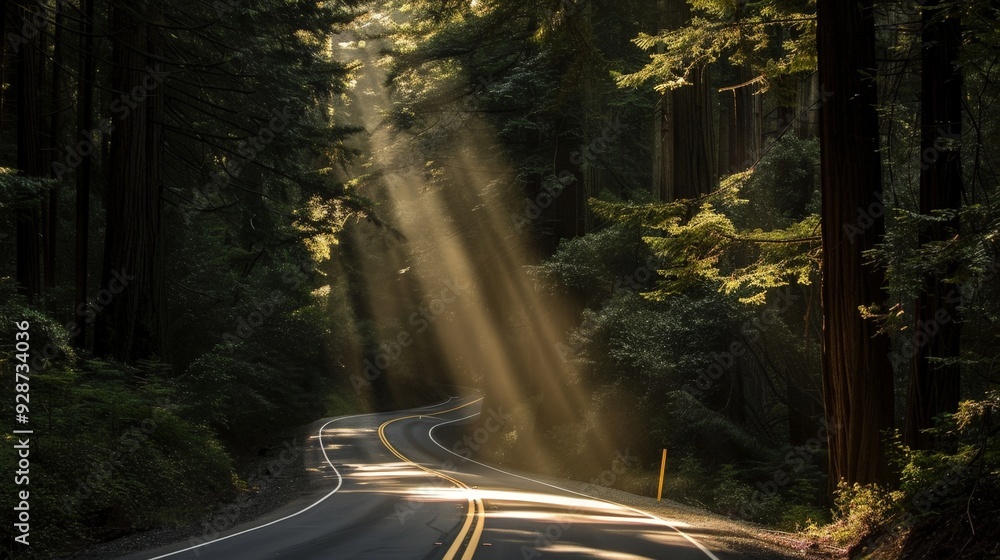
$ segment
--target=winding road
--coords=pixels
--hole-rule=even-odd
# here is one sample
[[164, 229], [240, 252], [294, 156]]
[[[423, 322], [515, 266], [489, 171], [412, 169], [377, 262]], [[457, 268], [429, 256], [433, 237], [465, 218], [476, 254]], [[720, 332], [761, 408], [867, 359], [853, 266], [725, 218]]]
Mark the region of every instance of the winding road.
[[[700, 532], [713, 532], [668, 520], [470, 460], [462, 443], [441, 443], [443, 426], [474, 420], [480, 412], [480, 398], [452, 398], [439, 405], [399, 412], [340, 417], [323, 421], [305, 449], [306, 466], [317, 478], [316, 492], [283, 507], [267, 517], [221, 533], [122, 558], [130, 560], [202, 558], [224, 560], [282, 559], [305, 560], [369, 559], [374, 560], [510, 560], [592, 558], [615, 560], [733, 560], [739, 556], [711, 551], [697, 539]], [[484, 419], [484, 430], [505, 420], [490, 410], [491, 420]]]

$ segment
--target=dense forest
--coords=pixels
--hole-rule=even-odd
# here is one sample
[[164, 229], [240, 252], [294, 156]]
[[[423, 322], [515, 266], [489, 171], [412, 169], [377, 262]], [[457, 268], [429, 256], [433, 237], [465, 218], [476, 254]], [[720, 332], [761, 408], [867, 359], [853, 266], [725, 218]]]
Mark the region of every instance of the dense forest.
[[[670, 452], [667, 498], [761, 525], [861, 558], [1000, 558], [1000, 353], [1000, 281], [997, 277], [1000, 233], [1000, 8], [992, 1], [676, 0], [216, 0], [4, 0], [0, 137], [0, 369], [4, 378], [2, 476], [17, 469], [16, 415], [27, 414], [32, 428], [32, 545], [28, 554], [5, 535], [3, 551], [23, 557], [55, 557], [141, 530], [188, 525], [257, 489], [252, 469], [284, 433], [322, 417], [421, 405], [461, 392], [481, 391], [484, 410], [503, 411], [502, 435], [472, 449], [479, 460], [552, 476], [592, 481], [621, 454], [638, 459], [613, 485], [634, 494], [654, 495], [662, 448]], [[15, 487], [6, 482], [3, 503], [15, 503]]]

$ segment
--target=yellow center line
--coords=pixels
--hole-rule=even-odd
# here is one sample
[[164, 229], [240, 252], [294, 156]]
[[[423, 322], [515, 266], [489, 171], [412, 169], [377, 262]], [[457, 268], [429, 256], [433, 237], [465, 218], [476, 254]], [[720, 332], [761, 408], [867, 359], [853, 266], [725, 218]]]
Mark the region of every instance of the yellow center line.
[[482, 500], [478, 496], [475, 500], [477, 510], [477, 514], [481, 517], [481, 522], [475, 527], [469, 543], [462, 557], [462, 560], [471, 560], [475, 552], [485, 526], [485, 515], [484, 506]]
[[[424, 471], [447, 480], [462, 489], [471, 490], [468, 485], [446, 474], [413, 462], [390, 444], [385, 434], [386, 427], [393, 423], [403, 420], [427, 416], [434, 416], [454, 411], [480, 402], [484, 399], [478, 399], [469, 403], [435, 413], [405, 416], [388, 421], [379, 426], [378, 432], [380, 439], [387, 449], [399, 459]], [[477, 518], [484, 518], [485, 510], [481, 499], [468, 496], [469, 507], [464, 524], [444, 556], [441, 560], [454, 560], [471, 527]], [[470, 560], [473, 556], [484, 527], [485, 519], [474, 528], [469, 544], [460, 560]]]

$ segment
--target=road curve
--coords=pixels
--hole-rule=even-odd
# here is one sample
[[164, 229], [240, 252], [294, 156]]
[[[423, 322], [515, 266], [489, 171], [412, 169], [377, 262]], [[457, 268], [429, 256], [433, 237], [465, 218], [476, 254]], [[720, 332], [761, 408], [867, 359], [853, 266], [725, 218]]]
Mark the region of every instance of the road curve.
[[317, 477], [316, 491], [255, 522], [166, 547], [125, 556], [121, 560], [147, 560], [199, 558], [226, 560], [280, 559], [301, 560], [363, 559], [368, 560], [512, 560], [593, 558], [615, 560], [735, 560], [734, 555], [711, 551], [697, 540], [698, 529], [466, 459], [463, 445], [442, 441], [441, 428], [448, 424], [471, 421], [479, 414], [479, 398], [453, 398], [439, 405], [399, 412], [340, 417], [323, 422], [307, 447], [306, 465]]

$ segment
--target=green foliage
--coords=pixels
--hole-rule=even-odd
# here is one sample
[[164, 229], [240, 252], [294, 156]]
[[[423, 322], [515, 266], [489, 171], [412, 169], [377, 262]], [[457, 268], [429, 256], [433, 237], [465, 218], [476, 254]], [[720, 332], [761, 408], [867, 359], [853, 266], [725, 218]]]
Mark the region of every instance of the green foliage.
[[[895, 443], [896, 451], [892, 457], [900, 474], [898, 489], [890, 490], [884, 485], [839, 485], [833, 521], [829, 525], [807, 529], [806, 534], [819, 541], [846, 547], [855, 547], [875, 537], [875, 545], [890, 543], [893, 548], [910, 548], [908, 541], [922, 539], [920, 528], [940, 527], [958, 515], [982, 526], [981, 520], [995, 516], [996, 498], [1000, 493], [1000, 440], [994, 425], [994, 416], [1000, 409], [1000, 395], [993, 391], [983, 400], [962, 402], [958, 413], [939, 417], [934, 433], [939, 440], [950, 442], [951, 450], [912, 450], [904, 446], [897, 436]], [[977, 533], [974, 527], [963, 541], [969, 545], [974, 541]]]
[[[3, 338], [0, 367], [13, 372], [12, 326], [15, 321], [30, 320], [31, 343], [36, 356], [50, 355], [50, 360], [35, 359], [31, 384], [31, 422], [37, 427], [31, 441], [32, 551], [41, 555], [147, 528], [186, 522], [234, 494], [232, 461], [215, 435], [183, 415], [181, 396], [169, 379], [164, 364], [142, 363], [134, 367], [100, 361], [79, 361], [67, 344], [65, 328], [28, 305], [5, 282], [0, 313]], [[16, 461], [13, 436], [7, 434], [0, 450], [0, 464], [11, 465]], [[1, 405], [3, 413], [12, 418], [12, 398]]]
[[696, 200], [682, 200], [667, 204], [640, 205], [592, 201], [594, 212], [604, 218], [654, 231], [643, 238], [662, 263], [660, 285], [646, 294], [653, 299], [669, 298], [698, 286], [714, 285], [727, 294], [737, 295], [743, 303], [764, 304], [769, 290], [794, 284], [809, 285], [817, 274], [819, 266], [819, 217], [816, 213], [817, 201], [813, 175], [818, 155], [816, 142], [787, 137], [776, 144], [753, 170], [727, 177], [716, 192]]
[[821, 542], [844, 548], [854, 547], [888, 520], [900, 496], [881, 487], [874, 485], [865, 486], [856, 484], [852, 485], [841, 483], [837, 490], [833, 520], [830, 524], [820, 528], [814, 527], [807, 530], [807, 534]]
[[654, 276], [656, 266], [650, 258], [651, 254], [635, 228], [620, 226], [613, 226], [576, 238], [562, 240], [554, 254], [539, 266], [531, 269], [549, 290], [567, 289], [575, 294], [579, 294], [586, 303], [596, 306], [618, 292], [640, 289], [648, 285]]
[[739, 198], [748, 201], [743, 204], [725, 206], [730, 210], [734, 224], [741, 230], [759, 230], [768, 231], [787, 228], [809, 216], [818, 216], [820, 212], [820, 195], [818, 186], [819, 156], [819, 142], [815, 139], [801, 139], [791, 134], [785, 134], [769, 145], [766, 152], [747, 175], [735, 177], [739, 180], [723, 183], [722, 188], [727, 188], [729, 184], [739, 192]]
[[611, 300], [600, 310], [584, 312], [581, 327], [570, 336], [569, 347], [579, 351], [572, 355], [590, 379], [628, 384], [637, 383], [649, 390], [677, 390], [694, 375], [694, 371], [712, 362], [712, 350], [726, 345], [725, 335], [736, 312], [725, 298], [712, 294], [704, 297], [678, 297], [662, 303], [649, 302], [633, 292], [626, 292]]
[[686, 25], [654, 35], [641, 33], [633, 42], [644, 51], [656, 51], [649, 55], [650, 62], [638, 72], [619, 76], [618, 83], [624, 87], [634, 87], [649, 81], [655, 82], [655, 90], [664, 91], [687, 85], [692, 72], [722, 59], [735, 66], [749, 66], [761, 75], [754, 79], [766, 86], [767, 80], [785, 74], [810, 71], [816, 66], [814, 5], [810, 2], [769, 1], [745, 4], [723, 0], [697, 0], [690, 3], [694, 15]]
[[753, 462], [766, 462], [772, 458], [773, 452], [746, 431], [721, 414], [708, 408], [685, 391], [674, 391], [667, 395], [660, 413], [653, 421], [652, 434], [677, 456], [694, 455], [706, 465], [718, 465]]
[[0, 216], [9, 219], [9, 211], [33, 208], [44, 195], [54, 184], [54, 180], [22, 176], [18, 174], [16, 169], [0, 167]]

